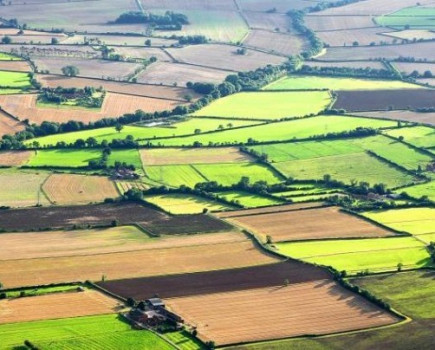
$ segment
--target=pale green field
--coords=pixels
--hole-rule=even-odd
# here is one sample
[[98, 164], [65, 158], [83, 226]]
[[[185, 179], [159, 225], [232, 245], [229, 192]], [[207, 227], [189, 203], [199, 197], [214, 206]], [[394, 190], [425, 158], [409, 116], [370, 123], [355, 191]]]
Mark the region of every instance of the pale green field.
[[312, 92], [242, 92], [219, 99], [193, 114], [193, 116], [211, 116], [225, 118], [240, 118], [270, 120], [274, 120], [293, 117], [300, 117], [312, 114], [317, 114], [329, 106], [331, 98], [328, 92], [320, 91]]
[[254, 183], [258, 181], [265, 181], [269, 184], [274, 184], [283, 181], [281, 177], [275, 173], [266, 166], [260, 164], [250, 163], [241, 163], [237, 164], [210, 164], [192, 165], [199, 173], [209, 181], [215, 181], [219, 184], [226, 186], [232, 185], [238, 183], [242, 177], [248, 177], [251, 183]]
[[202, 176], [190, 165], [166, 165], [162, 166], [148, 166], [144, 168], [146, 175], [153, 181], [173, 187], [178, 187], [184, 185], [192, 188], [198, 183], [206, 182], [207, 180]]
[[318, 89], [341, 90], [370, 90], [393, 89], [405, 89], [422, 88], [421, 86], [414, 84], [406, 83], [401, 81], [387, 80], [361, 79], [353, 78], [330, 77], [315, 76], [290, 76], [276, 81], [265, 87], [264, 90], [303, 90]]
[[203, 132], [218, 130], [219, 126], [226, 128], [235, 127], [257, 124], [257, 122], [233, 120], [192, 118], [182, 122], [173, 124], [166, 127], [150, 127], [128, 126], [124, 126], [121, 132], [117, 132], [114, 127], [103, 128], [53, 135], [32, 139], [24, 143], [29, 145], [36, 140], [41, 146], [54, 145], [58, 142], [74, 143], [77, 139], [81, 139], [85, 140], [90, 137], [94, 137], [99, 142], [105, 140], [110, 141], [114, 139], [125, 139], [128, 135], [132, 135], [136, 139], [151, 139], [163, 137], [171, 137], [185, 135], [193, 135], [197, 129]]
[[28, 73], [18, 72], [4, 71], [0, 71], [0, 86], [4, 87], [17, 88], [27, 88], [31, 87], [29, 78]]
[[361, 182], [362, 181], [367, 182], [372, 185], [382, 183], [391, 188], [402, 186], [410, 183], [414, 180], [412, 176], [398, 170], [364, 152], [357, 153], [291, 161], [271, 164], [277, 169], [286, 176], [301, 180], [321, 180], [327, 174], [331, 176], [334, 180], [342, 181], [349, 184], [353, 181]]
[[251, 208], [277, 205], [282, 204], [285, 202], [280, 200], [262, 196], [255, 194], [250, 193], [241, 191], [227, 191], [223, 192], [217, 192], [216, 194], [228, 201], [235, 201], [239, 204], [247, 208]]
[[435, 181], [430, 182], [414, 186], [404, 188], [396, 192], [400, 193], [405, 192], [410, 196], [415, 198], [418, 199], [424, 196], [427, 196], [429, 200], [434, 201], [435, 203]]
[[391, 130], [385, 131], [383, 132], [396, 138], [403, 137], [404, 141], [418, 147], [427, 148], [435, 147], [435, 129], [433, 128], [422, 126], [418, 126], [414, 127], [408, 127]]
[[327, 266], [331, 266], [340, 271], [345, 270], [349, 273], [353, 274], [361, 271], [368, 270], [371, 272], [394, 271], [399, 263], [403, 264], [403, 269], [420, 268], [431, 264], [429, 254], [424, 244], [412, 237], [395, 237], [393, 238], [359, 239], [353, 240], [337, 240], [276, 244], [279, 251], [287, 256], [300, 259], [309, 262]]
[[399, 29], [402, 29], [408, 26], [412, 28], [423, 29], [435, 29], [435, 23], [434, 21], [435, 17], [435, 7], [425, 7], [418, 6], [414, 7], [408, 7], [387, 15], [378, 17], [374, 20], [381, 26], [386, 26]]
[[418, 235], [430, 233], [435, 233], [435, 208], [406, 208], [404, 209], [396, 209], [384, 211], [370, 212], [365, 212], [363, 215], [382, 224], [390, 227], [396, 230], [407, 232], [414, 235]]
[[145, 200], [159, 207], [165, 211], [172, 214], [198, 214], [203, 212], [203, 209], [207, 209], [210, 211], [221, 211], [233, 209], [231, 206], [220, 203], [215, 201], [200, 197], [196, 196], [180, 194], [167, 194], [163, 195], [155, 195], [145, 196]]
[[0, 52], [0, 60], [3, 61], [11, 61], [11, 60], [15, 61], [19, 61], [23, 60], [19, 57], [11, 55], [6, 53]]
[[154, 145], [160, 143], [166, 146], [174, 146], [191, 145], [198, 142], [204, 145], [213, 144], [232, 144], [247, 143], [250, 138], [258, 142], [275, 141], [283, 141], [295, 139], [300, 139], [322, 135], [329, 133], [341, 132], [355, 129], [359, 127], [383, 128], [396, 126], [398, 122], [341, 116], [316, 116], [318, 117], [300, 119], [255, 126], [236, 130], [230, 130], [203, 135], [197, 135], [189, 137], [166, 139], [152, 142]]
[[61, 350], [84, 349], [90, 350], [115, 349], [162, 350], [170, 350], [175, 349], [159, 337], [146, 330], [136, 331], [131, 329], [131, 326], [127, 322], [120, 320], [118, 315], [112, 315], [94, 316], [20, 323], [0, 325], [1, 342], [0, 349], [22, 349], [24, 340], [29, 340], [40, 349]]

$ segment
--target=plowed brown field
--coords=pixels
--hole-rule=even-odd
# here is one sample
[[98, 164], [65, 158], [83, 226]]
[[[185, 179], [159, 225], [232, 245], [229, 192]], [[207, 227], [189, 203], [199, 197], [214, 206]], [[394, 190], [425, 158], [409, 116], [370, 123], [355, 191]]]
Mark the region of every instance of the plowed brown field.
[[210, 244], [167, 248], [145, 249], [127, 252], [46, 258], [23, 259], [0, 261], [0, 279], [5, 286], [9, 288], [23, 286], [88, 280], [99, 281], [104, 274], [108, 279], [117, 279], [174, 274], [234, 268], [239, 267], [260, 265], [276, 261], [276, 259], [256, 249], [250, 240], [246, 239], [244, 241], [214, 244]]
[[[8, 134], [12, 135], [20, 131], [23, 131], [25, 128], [24, 124], [12, 118], [8, 115], [2, 111], [0, 109], [0, 137], [4, 135]], [[0, 94], [0, 105], [3, 109], [3, 105], [1, 101], [3, 97], [4, 98], [8, 96], [4, 95], [2, 97]], [[9, 95], [9, 96], [13, 96], [13, 98], [14, 98], [20, 95]]]
[[9, 71], [27, 72], [31, 72], [32, 70], [28, 62], [26, 61], [4, 61], [0, 60], [0, 70]]
[[227, 221], [246, 228], [251, 231], [260, 235], [270, 235], [275, 242], [282, 241], [353, 237], [371, 237], [388, 236], [390, 232], [369, 222], [346, 213], [342, 212], [337, 207], [327, 207], [329, 208], [311, 209], [285, 212], [271, 213], [235, 217], [227, 219]]
[[214, 341], [218, 345], [232, 344], [290, 337], [312, 334], [324, 334], [354, 330], [391, 324], [397, 322], [397, 318], [373, 305], [364, 299], [340, 287], [336, 283], [329, 280], [318, 281], [296, 284], [284, 287], [272, 287], [225, 293], [219, 293], [170, 299], [165, 300], [168, 307], [182, 317], [189, 324], [196, 326], [200, 338], [204, 341]]
[[114, 198], [119, 197], [119, 193], [117, 191], [113, 182], [106, 177], [80, 175], [68, 174], [52, 174], [43, 185], [43, 190], [53, 204], [84, 204], [94, 202], [101, 202], [108, 198]]
[[148, 165], [169, 165], [192, 164], [224, 163], [241, 162], [250, 162], [252, 159], [248, 156], [237, 149], [232, 147], [227, 148], [193, 149], [158, 149], [152, 150], [144, 149], [140, 150], [140, 153], [143, 164]]
[[119, 307], [119, 302], [100, 293], [95, 291], [88, 290], [84, 292], [58, 293], [32, 297], [25, 297], [0, 301], [0, 324], [22, 322], [50, 319], [54, 319], [75, 317], [113, 313], [117, 311]]
[[18, 166], [22, 165], [27, 162], [32, 155], [34, 155], [34, 151], [3, 151], [5, 152], [0, 152], [0, 166]]

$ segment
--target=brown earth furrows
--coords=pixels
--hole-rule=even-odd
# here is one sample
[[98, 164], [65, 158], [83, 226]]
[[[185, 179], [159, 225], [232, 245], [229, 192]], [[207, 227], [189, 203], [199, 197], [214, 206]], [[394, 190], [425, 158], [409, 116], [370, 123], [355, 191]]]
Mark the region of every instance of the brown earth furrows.
[[34, 321], [39, 320], [65, 318], [114, 313], [119, 310], [119, 302], [96, 291], [87, 290], [83, 292], [74, 292], [50, 294], [46, 295], [2, 300], [0, 302], [0, 324], [9, 323]]
[[217, 345], [221, 345], [284, 338], [312, 334], [323, 334], [354, 330], [391, 324], [398, 321], [396, 317], [380, 309], [359, 296], [348, 291], [329, 280], [324, 280], [277, 287], [271, 287], [224, 293], [218, 293], [169, 299], [165, 300], [169, 308], [178, 314], [189, 324], [196, 326], [200, 338], [204, 341], [215, 341]]
[[26, 61], [8, 61], [0, 60], [0, 70], [7, 71], [29, 72], [33, 71], [32, 70], [28, 62]]
[[272, 264], [236, 269], [202, 272], [191, 274], [176, 275], [135, 279], [127, 279], [97, 283], [102, 287], [116, 294], [127, 298], [132, 297], [138, 300], [142, 300], [152, 297], [156, 294], [163, 298], [183, 297], [197, 295], [235, 291], [275, 286], [284, 286], [286, 283], [291, 284], [331, 278], [330, 274], [324, 270], [311, 265], [293, 261], [287, 261]]
[[[0, 110], [0, 137], [7, 134], [12, 135], [20, 131], [23, 131], [25, 128], [24, 124], [16, 120], [11, 117], [6, 113], [4, 111]], [[3, 109], [3, 106], [0, 99], [0, 105]], [[0, 94], [0, 98], [3, 97]], [[13, 95], [16, 96], [18, 95]]]
[[4, 152], [0, 152], [0, 166], [4, 166], [11, 167], [19, 166], [24, 164], [29, 160], [32, 155], [34, 155], [34, 151], [2, 151]]
[[270, 235], [274, 241], [306, 240], [315, 239], [333, 238], [356, 237], [375, 237], [391, 235], [391, 232], [374, 225], [369, 222], [346, 213], [342, 212], [336, 207], [325, 208], [273, 213], [268, 213], [261, 215], [251, 215], [228, 218], [227, 221], [243, 227], [255, 233], [262, 235]]

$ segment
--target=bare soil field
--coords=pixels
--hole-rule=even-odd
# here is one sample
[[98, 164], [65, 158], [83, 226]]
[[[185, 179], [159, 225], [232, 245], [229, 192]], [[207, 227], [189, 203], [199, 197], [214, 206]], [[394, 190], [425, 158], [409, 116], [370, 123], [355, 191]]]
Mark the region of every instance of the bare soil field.
[[83, 204], [101, 202], [108, 198], [115, 198], [119, 197], [119, 193], [117, 191], [113, 182], [106, 177], [69, 174], [52, 174], [47, 180], [42, 187], [45, 193], [53, 204], [67, 205], [68, 204]]
[[[7, 134], [11, 134], [12, 135], [20, 131], [26, 130], [25, 129], [25, 125], [20, 122], [12, 118], [7, 114], [0, 110], [0, 137]], [[0, 106], [3, 108], [3, 104], [0, 100]], [[7, 96], [5, 95], [1, 96], [0, 94], [0, 99], [4, 96]], [[19, 95], [13, 95], [15, 97]]]
[[191, 149], [141, 149], [140, 152], [142, 163], [145, 165], [169, 165], [192, 164], [228, 163], [237, 162], [237, 163], [244, 162], [251, 162], [251, 158], [234, 147], [227, 147], [229, 148]]
[[149, 208], [133, 203], [120, 203], [118, 204], [106, 204], [87, 206], [57, 207], [0, 211], [0, 228], [10, 231], [17, 230], [23, 231], [36, 230], [40, 230], [49, 227], [53, 229], [58, 228], [71, 228], [75, 225], [110, 226], [113, 220], [118, 220], [120, 225], [126, 225], [136, 223], [157, 234], [166, 234], [201, 233], [225, 231], [231, 230], [231, 226], [222, 221], [207, 215], [194, 215], [170, 216], [154, 209]]
[[348, 60], [353, 61], [357, 61], [383, 58], [389, 60], [396, 59], [400, 57], [407, 57], [411, 55], [413, 57], [417, 60], [423, 60], [434, 61], [433, 53], [435, 49], [435, 42], [424, 42], [420, 43], [381, 46], [359, 47], [337, 47], [328, 49], [325, 55], [317, 57], [318, 60], [327, 61], [344, 61]]
[[434, 76], [435, 74], [435, 63], [416, 63], [398, 62], [394, 62], [393, 65], [401, 72], [405, 74], [410, 74], [416, 71], [421, 75], [422, 75], [427, 71], [431, 72]]
[[386, 69], [384, 65], [379, 61], [344, 61], [338, 62], [316, 61], [306, 61], [302, 64], [312, 67], [341, 67], [346, 68], [363, 69], [367, 68], [376, 69]]
[[126, 79], [128, 75], [133, 73], [137, 69], [141, 67], [141, 65], [136, 63], [122, 62], [110, 61], [95, 59], [79, 59], [73, 58], [73, 59], [45, 57], [43, 58], [37, 58], [33, 59], [34, 63], [38, 67], [38, 71], [48, 71], [53, 74], [62, 74], [61, 70], [63, 66], [70, 65], [76, 66], [79, 70], [78, 76], [85, 77], [105, 79], [120, 80]]
[[137, 77], [138, 82], [142, 83], [153, 84], [175, 85], [184, 87], [187, 82], [198, 82], [221, 83], [230, 73], [230, 72], [222, 70], [185, 64], [172, 63], [166, 62], [157, 62], [148, 67], [145, 71], [141, 72]]
[[382, 42], [393, 43], [394, 38], [387, 36], [381, 35], [387, 32], [387, 29], [378, 27], [379, 28], [363, 28], [357, 29], [325, 31], [317, 32], [318, 37], [324, 42], [328, 44], [332, 47], [352, 46], [354, 42], [358, 42], [359, 45], [369, 45], [372, 43], [380, 44]]
[[[322, 11], [315, 14], [321, 16], [338, 15], [342, 16], [345, 15], [365, 15], [370, 16], [379, 15], [383, 15], [391, 13], [407, 7], [416, 6], [416, 2], [413, 0], [365, 0], [344, 6], [327, 9]], [[420, 5], [432, 4], [435, 2], [432, 0], [424, 0], [417, 3]]]
[[290, 17], [284, 14], [271, 13], [249, 12], [244, 12], [244, 15], [247, 21], [250, 28], [255, 29], [274, 31], [278, 28], [280, 32], [286, 32], [291, 29], [291, 21]]
[[168, 47], [178, 42], [175, 40], [161, 38], [141, 36], [135, 36], [110, 35], [103, 35], [105, 34], [97, 35], [87, 35], [75, 34], [75, 35], [66, 39], [62, 41], [62, 44], [82, 44], [86, 41], [91, 43], [98, 42], [110, 46], [139, 46], [143, 47], [146, 40], [151, 40], [151, 47]]
[[246, 228], [254, 233], [264, 236], [269, 234], [274, 242], [283, 241], [333, 238], [354, 237], [379, 237], [391, 235], [391, 232], [374, 225], [369, 222], [346, 213], [342, 212], [337, 207], [327, 207], [329, 208], [312, 209], [254, 215], [240, 216], [226, 219], [227, 221]]
[[34, 151], [3, 151], [1, 152], [0, 153], [0, 166], [9, 167], [17, 167], [22, 165], [26, 163], [34, 153]]
[[97, 79], [93, 79], [73, 77], [72, 78], [59, 75], [37, 75], [36, 78], [44, 87], [49, 87], [54, 88], [61, 86], [68, 88], [70, 87], [83, 88], [87, 86], [97, 87], [102, 87], [107, 91], [115, 93], [148, 97], [155, 98], [160, 98], [179, 101], [185, 101], [185, 95], [190, 94], [195, 98], [199, 96], [192, 91], [182, 87], [173, 87], [154, 85], [137, 84], [131, 83], [106, 81]]
[[382, 111], [366, 112], [362, 112], [356, 113], [360, 116], [368, 117], [373, 118], [384, 118], [392, 120], [397, 120], [411, 122], [421, 123], [435, 126], [435, 113], [421, 113], [412, 111], [400, 110], [393, 111]]
[[0, 95], [0, 104], [4, 110], [22, 120], [28, 119], [33, 123], [40, 124], [45, 121], [58, 122], [62, 123], [72, 120], [81, 121], [85, 123], [92, 122], [108, 117], [118, 117], [127, 113], [135, 113], [138, 109], [147, 112], [170, 110], [181, 104], [177, 101], [128, 95], [107, 92], [101, 109], [67, 108], [62, 106], [57, 108], [55, 106], [49, 108], [37, 106], [37, 94], [7, 95]]
[[99, 292], [91, 290], [87, 290], [83, 292], [74, 292], [50, 294], [39, 296], [0, 300], [0, 324], [23, 322], [51, 319], [56, 319], [85, 316], [114, 313], [119, 310], [119, 303], [117, 300], [110, 298]]
[[294, 34], [286, 33], [280, 33], [263, 30], [251, 30], [249, 34], [243, 42], [244, 47], [251, 47], [260, 49], [269, 52], [273, 54], [280, 54], [289, 56], [291, 55], [295, 55], [301, 52], [304, 46], [302, 38]]
[[186, 246], [170, 248], [144, 249], [124, 252], [58, 257], [0, 261], [0, 277], [4, 285], [8, 287], [24, 286], [87, 280], [100, 281], [103, 275], [110, 280], [117, 279], [188, 273], [260, 265], [273, 262], [277, 260], [255, 248], [252, 242], [246, 238], [243, 242], [235, 242]]
[[340, 287], [336, 283], [329, 280], [324, 280], [277, 287], [271, 287], [224, 293], [219, 293], [184, 297], [164, 300], [170, 309], [183, 317], [186, 323], [196, 326], [200, 339], [204, 341], [215, 341], [217, 345], [222, 345], [282, 338], [298, 336], [309, 334], [324, 334], [368, 328], [395, 323], [399, 320], [392, 315], [373, 305], [364, 299]]
[[29, 72], [33, 71], [32, 70], [28, 62], [26, 61], [4, 61], [0, 60], [0, 70], [5, 71]]
[[60, 231], [28, 232], [18, 233], [1, 233], [0, 238], [2, 249], [0, 253], [0, 261], [35, 259], [45, 258], [86, 256], [130, 251], [164, 249], [234, 243], [246, 243], [246, 236], [239, 232], [229, 232], [202, 234], [183, 236], [168, 236], [161, 238], [152, 238], [134, 226], [120, 226], [111, 228], [99, 229]]
[[435, 90], [415, 89], [407, 90], [406, 88], [401, 90], [387, 90], [365, 91], [339, 91], [337, 100], [332, 108], [343, 109], [350, 111], [372, 111], [392, 109], [411, 109], [435, 107]]
[[219, 293], [275, 286], [283, 286], [285, 279], [291, 284], [326, 279], [330, 279], [330, 275], [326, 270], [315, 267], [311, 265], [293, 261], [282, 262], [258, 266], [227, 270], [211, 271], [188, 274], [132, 279], [119, 280], [103, 282], [99, 282], [98, 285], [111, 292], [127, 298], [131, 297], [137, 300], [142, 300], [150, 298], [157, 294], [162, 298], [184, 297], [214, 293]]
[[359, 16], [355, 15], [351, 16], [343, 16], [339, 17], [333, 16], [318, 16], [315, 14], [305, 16], [305, 22], [308, 27], [314, 31], [318, 32], [325, 31], [335, 31], [352, 29], [377, 27], [370, 16]]
[[291, 9], [302, 9], [313, 5], [313, 3], [302, 0], [292, 0], [290, 5], [289, 0], [238, 0], [239, 5], [244, 12], [252, 11], [253, 12], [262, 12], [264, 13], [272, 8], [276, 8], [277, 12], [285, 14]]
[[112, 47], [115, 53], [123, 56], [127, 58], [149, 59], [153, 57], [157, 58], [158, 62], [172, 62], [171, 57], [165, 53], [165, 51], [159, 48], [135, 47], [126, 47], [121, 46], [117, 47]]
[[312, 208], [322, 207], [324, 204], [321, 202], [310, 202], [306, 203], [291, 204], [278, 206], [266, 208], [261, 208], [247, 209], [227, 212], [217, 213], [215, 214], [217, 217], [225, 219], [226, 218], [241, 217], [253, 215], [259, 215], [269, 213], [276, 213], [294, 211], [298, 211], [303, 209]]
[[195, 45], [186, 47], [179, 49], [167, 49], [168, 52], [177, 60], [184, 63], [232, 71], [243, 71], [254, 70], [269, 64], [276, 65], [283, 63], [287, 58], [271, 55], [269, 54], [248, 49], [245, 55], [240, 55], [236, 53], [238, 47], [227, 45], [211, 44], [209, 45]]

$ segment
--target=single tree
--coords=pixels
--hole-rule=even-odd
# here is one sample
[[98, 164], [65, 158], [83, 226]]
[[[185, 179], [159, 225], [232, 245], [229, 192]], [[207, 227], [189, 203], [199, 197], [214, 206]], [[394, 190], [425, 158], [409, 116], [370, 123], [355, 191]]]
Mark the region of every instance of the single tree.
[[122, 124], [118, 123], [117, 123], [115, 127], [115, 130], [119, 133], [123, 130], [124, 126]]
[[69, 65], [62, 68], [61, 70], [64, 75], [69, 77], [73, 77], [77, 76], [80, 72], [78, 68], [74, 66]]

